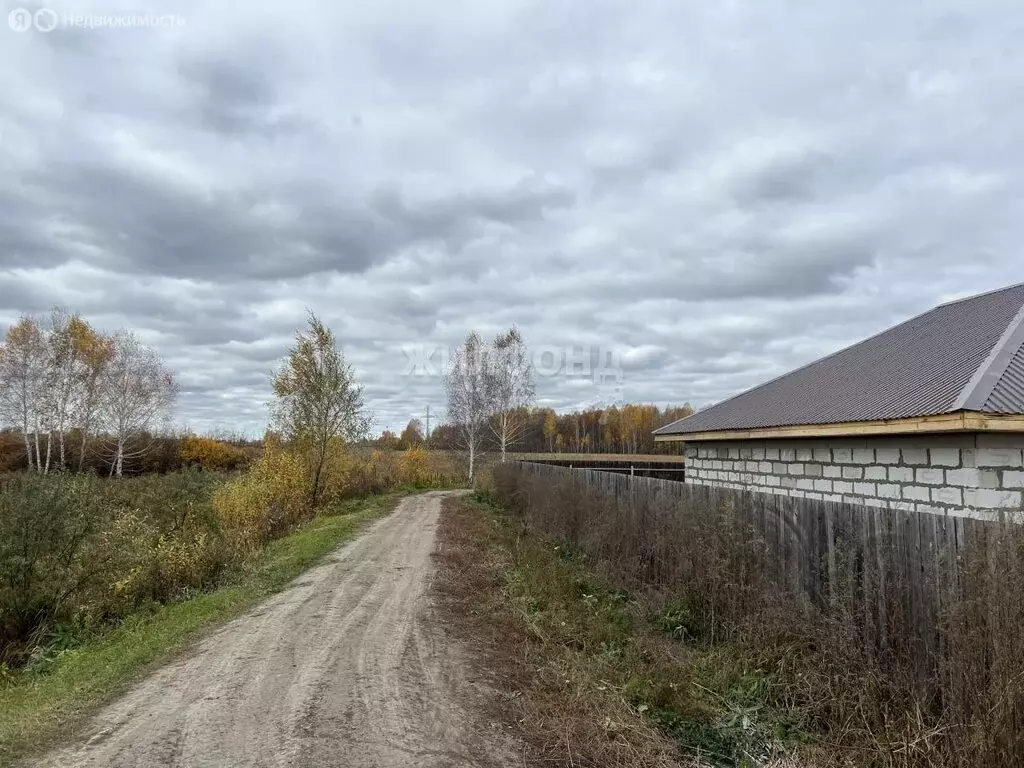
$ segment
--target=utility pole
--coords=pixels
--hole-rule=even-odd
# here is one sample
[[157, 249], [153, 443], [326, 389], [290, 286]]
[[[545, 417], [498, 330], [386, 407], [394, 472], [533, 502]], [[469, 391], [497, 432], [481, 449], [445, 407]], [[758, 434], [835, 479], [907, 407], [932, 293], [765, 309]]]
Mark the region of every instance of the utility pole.
[[425, 419], [425, 430], [424, 439], [425, 441], [429, 438], [430, 434], [430, 408], [429, 403], [426, 408]]

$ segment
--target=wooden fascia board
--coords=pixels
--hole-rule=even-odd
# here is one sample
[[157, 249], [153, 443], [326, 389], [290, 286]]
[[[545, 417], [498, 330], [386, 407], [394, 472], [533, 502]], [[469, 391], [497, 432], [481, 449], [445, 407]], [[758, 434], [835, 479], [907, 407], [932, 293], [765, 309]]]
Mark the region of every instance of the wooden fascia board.
[[742, 430], [724, 430], [678, 434], [654, 435], [655, 442], [672, 442], [836, 437], [848, 436], [895, 435], [987, 431], [1024, 432], [1024, 414], [991, 414], [974, 411], [961, 411], [956, 413], [899, 419], [836, 423], [816, 425], [801, 425]]

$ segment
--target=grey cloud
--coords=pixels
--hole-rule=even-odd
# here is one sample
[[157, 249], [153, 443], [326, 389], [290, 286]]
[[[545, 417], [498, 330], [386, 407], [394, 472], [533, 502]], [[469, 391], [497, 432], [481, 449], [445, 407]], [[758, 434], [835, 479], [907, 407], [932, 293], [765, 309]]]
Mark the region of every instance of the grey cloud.
[[264, 51], [240, 62], [212, 56], [205, 59], [183, 59], [179, 65], [181, 73], [196, 94], [199, 121], [204, 127], [229, 136], [239, 134], [256, 134], [265, 138], [314, 130], [311, 125], [291, 113], [290, 107], [283, 103], [275, 85], [267, 74], [259, 68], [273, 62], [274, 67], [281, 67], [280, 57]]
[[734, 187], [734, 193], [741, 203], [771, 202], [791, 202], [810, 199], [820, 193], [827, 173], [835, 168], [835, 159], [826, 154], [812, 151], [789, 156], [782, 155], [769, 159], [764, 166], [746, 177], [737, 180]]

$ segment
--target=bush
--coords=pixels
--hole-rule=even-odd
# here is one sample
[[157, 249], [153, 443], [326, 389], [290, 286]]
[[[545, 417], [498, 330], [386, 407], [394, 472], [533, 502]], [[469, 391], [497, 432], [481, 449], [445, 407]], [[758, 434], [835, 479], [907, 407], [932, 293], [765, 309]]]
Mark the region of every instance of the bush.
[[221, 471], [238, 469], [244, 466], [248, 460], [245, 452], [233, 445], [209, 438], [189, 435], [182, 440], [179, 452], [181, 463], [185, 466], [196, 466], [209, 471]]
[[210, 506], [210, 496], [219, 479], [196, 471], [143, 478], [109, 479], [86, 475], [10, 474], [0, 485], [0, 605], [0, 659], [14, 666], [26, 662], [32, 649], [60, 627], [85, 630], [106, 622], [115, 622], [151, 602], [165, 602], [190, 589], [204, 587], [215, 580], [227, 561], [219, 526]]
[[216, 492], [213, 498], [213, 506], [231, 550], [244, 559], [252, 556], [268, 540], [284, 533], [313, 514], [308, 505], [308, 479], [307, 466], [301, 455], [286, 450], [274, 442], [268, 442], [262, 457], [253, 464], [247, 473], [228, 482]]
[[94, 492], [94, 480], [86, 477], [55, 476], [47, 477], [31, 474], [10, 475], [0, 483], [0, 577], [0, 660], [18, 664], [25, 647], [56, 621], [67, 618], [77, 592], [93, 573], [91, 559], [87, 555], [90, 538], [103, 523], [107, 512], [102, 495]]

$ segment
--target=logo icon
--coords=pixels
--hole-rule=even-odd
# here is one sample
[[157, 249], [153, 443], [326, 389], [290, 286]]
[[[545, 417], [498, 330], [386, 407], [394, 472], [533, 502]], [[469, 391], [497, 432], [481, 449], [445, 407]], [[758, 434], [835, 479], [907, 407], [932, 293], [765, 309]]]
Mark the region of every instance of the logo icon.
[[36, 11], [33, 17], [35, 27], [41, 32], [49, 32], [55, 29], [58, 24], [59, 19], [58, 14], [53, 10], [45, 7]]
[[8, 18], [8, 22], [11, 29], [17, 32], [24, 32], [30, 29], [33, 25], [33, 14], [25, 8], [17, 8], [10, 11]]

